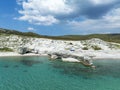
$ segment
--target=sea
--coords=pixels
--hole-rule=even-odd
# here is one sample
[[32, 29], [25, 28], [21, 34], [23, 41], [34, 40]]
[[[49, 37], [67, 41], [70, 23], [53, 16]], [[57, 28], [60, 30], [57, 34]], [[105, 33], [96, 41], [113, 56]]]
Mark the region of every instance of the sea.
[[98, 60], [94, 60], [93, 62], [96, 67], [95, 69], [88, 67], [86, 67], [79, 63], [62, 62], [60, 59], [56, 60], [51, 60], [47, 57], [33, 56], [25, 56], [21, 57], [15, 56], [17, 57], [0, 57], [0, 90], [120, 90], [120, 60]]

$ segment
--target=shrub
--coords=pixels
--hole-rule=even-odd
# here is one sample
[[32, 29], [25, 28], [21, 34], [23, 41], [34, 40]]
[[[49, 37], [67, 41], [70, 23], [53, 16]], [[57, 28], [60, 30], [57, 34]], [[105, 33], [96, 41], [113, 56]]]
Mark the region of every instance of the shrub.
[[3, 47], [5, 48], [0, 48], [0, 51], [3, 51], [8, 52], [6, 51], [11, 52], [13, 51], [11, 48]]
[[83, 47], [82, 49], [84, 50], [88, 50], [88, 47]]
[[101, 47], [96, 46], [92, 46], [93, 49], [96, 50], [101, 50]]

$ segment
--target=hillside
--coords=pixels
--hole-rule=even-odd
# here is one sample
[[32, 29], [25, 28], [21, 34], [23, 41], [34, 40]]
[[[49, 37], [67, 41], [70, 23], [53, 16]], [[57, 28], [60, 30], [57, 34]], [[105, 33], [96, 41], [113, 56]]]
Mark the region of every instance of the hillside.
[[120, 34], [93, 34], [89, 35], [67, 35], [62, 37], [67, 38], [74, 40], [85, 40], [94, 38], [98, 38], [106, 41], [113, 42], [120, 43]]
[[120, 33], [116, 34], [97, 34], [83, 35], [71, 35], [57, 36], [51, 36], [41, 35], [31, 32], [21, 32], [13, 30], [11, 30], [0, 28], [0, 35], [4, 34], [8, 35], [12, 35], [10, 34], [15, 35], [25, 36], [32, 37], [41, 38], [45, 38], [59, 40], [86, 40], [94, 38], [98, 38], [109, 42], [113, 42], [120, 43]]
[[[85, 56], [93, 56], [96, 58], [103, 58], [101, 57], [110, 58], [115, 58], [120, 56], [120, 44], [118, 43], [113, 43], [115, 42], [119, 42], [119, 38], [120, 36], [119, 34], [115, 34], [101, 35], [103, 34], [97, 35], [90, 35], [82, 36], [78, 35], [60, 36], [46, 36], [35, 34], [37, 33], [27, 32], [25, 33], [12, 30], [1, 29], [0, 32], [0, 56], [8, 55], [9, 56], [8, 54], [12, 52], [14, 54], [10, 54], [10, 56], [13, 55], [23, 54], [32, 53], [43, 55], [46, 54], [58, 53], [66, 55], [70, 55]], [[108, 41], [115, 41], [113, 42], [106, 42]], [[99, 38], [94, 38], [97, 37]], [[8, 53], [3, 53], [6, 52]], [[100, 39], [101, 38], [103, 39]]]

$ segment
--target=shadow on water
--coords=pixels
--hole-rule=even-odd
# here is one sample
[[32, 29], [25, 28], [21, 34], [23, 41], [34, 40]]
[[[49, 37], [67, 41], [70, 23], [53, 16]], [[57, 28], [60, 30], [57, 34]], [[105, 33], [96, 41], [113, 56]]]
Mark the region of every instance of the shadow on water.
[[4, 65], [4, 68], [8, 68], [10, 66], [8, 65]]
[[112, 63], [114, 64], [104, 65], [97, 65], [96, 67], [96, 71], [95, 69], [94, 74], [104, 76], [110, 76], [116, 78], [120, 78], [120, 63], [116, 64]]
[[27, 70], [23, 70], [23, 72], [29, 72]]
[[66, 62], [62, 62], [58, 61], [60, 62], [56, 61], [54, 62], [52, 62], [52, 66], [55, 70], [59, 70], [60, 73], [63, 74], [71, 76], [75, 75], [73, 76], [83, 76], [83, 78], [87, 78], [91, 72], [91, 75], [94, 71], [92, 68], [83, 66], [82, 64], [78, 63], [72, 63]]
[[18, 68], [20, 66], [18, 65], [14, 65], [15, 68]]
[[32, 66], [34, 64], [42, 63], [42, 61], [32, 60], [21, 60], [20, 62], [24, 65], [28, 66]]
[[52, 66], [54, 69], [54, 70], [58, 71], [62, 74], [73, 76], [81, 76], [86, 79], [90, 78], [94, 78], [98, 76], [110, 76], [116, 78], [120, 78], [120, 62], [118, 63], [109, 63], [105, 65], [101, 63], [97, 63], [96, 65], [96, 69], [93, 69], [89, 67], [86, 67], [84, 66], [79, 63], [72, 63], [66, 62], [54, 61], [53, 63], [52, 61]]
[[[43, 63], [43, 62], [39, 60], [36, 60], [32, 59], [34, 60], [26, 59], [21, 59], [23, 60], [19, 59], [21, 60], [15, 60], [17, 59], [13, 60], [15, 59], [11, 60], [4, 60], [0, 62], [4, 64], [0, 65], [5, 68], [18, 68], [23, 66], [19, 65], [20, 64], [27, 66], [29, 66], [29, 67], [34, 65], [35, 64], [39, 64]], [[7, 63], [7, 64], [6, 65], [6, 63]]]

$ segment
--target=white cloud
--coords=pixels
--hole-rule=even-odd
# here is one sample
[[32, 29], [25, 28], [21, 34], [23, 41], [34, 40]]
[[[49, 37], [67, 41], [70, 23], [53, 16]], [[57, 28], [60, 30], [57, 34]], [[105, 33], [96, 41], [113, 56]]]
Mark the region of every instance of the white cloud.
[[36, 15], [38, 16], [30, 15], [25, 15], [21, 17], [20, 16], [19, 20], [28, 21], [30, 23], [37, 25], [43, 25], [41, 24], [46, 25], [50, 25], [54, 23], [58, 23], [59, 21], [52, 16], [46, 16]]
[[115, 0], [103, 0], [105, 1], [101, 0], [90, 0], [92, 3], [97, 5], [104, 4], [112, 3], [113, 1], [117, 1]]
[[24, 16], [22, 16], [18, 19], [21, 20], [27, 21], [34, 24], [41, 25], [41, 24], [46, 25], [50, 25], [56, 23], [60, 22], [59, 21], [56, 17], [56, 15], [64, 15], [69, 14], [74, 11], [71, 7], [71, 6], [68, 5], [66, 1], [68, 0], [27, 0], [27, 2], [24, 1], [22, 4], [23, 8], [23, 10], [21, 10], [18, 12]]
[[[119, 0], [103, 0], [105, 1], [99, 0], [17, 0], [22, 6], [23, 9], [21, 10], [19, 10], [19, 14], [23, 15], [16, 19], [23, 21], [26, 21], [32, 24], [39, 25], [50, 25], [58, 23], [62, 21], [69, 21], [69, 25], [70, 25], [76, 29], [78, 29], [80, 28], [84, 30], [93, 30], [98, 29], [100, 30], [105, 29], [109, 29], [120, 28], [120, 23], [119, 25], [120, 19], [120, 9], [114, 9], [113, 6], [115, 3]], [[74, 21], [74, 18], [77, 19], [82, 17], [84, 17], [86, 18], [82, 21]], [[91, 19], [92, 17], [96, 17], [95, 19]], [[102, 19], [98, 19], [99, 16]], [[113, 3], [113, 5], [111, 4]], [[103, 8], [102, 6], [103, 4]]]
[[69, 25], [73, 28], [71, 29], [78, 30], [82, 30], [89, 31], [89, 30], [93, 31], [97, 30], [95, 31], [99, 30], [97, 31], [101, 30], [99, 31], [105, 31], [103, 30], [108, 31], [118, 29], [120, 29], [120, 8], [116, 8], [118, 9], [114, 9], [112, 10], [107, 14], [100, 19], [94, 19], [96, 20], [90, 19], [86, 19], [83, 21], [76, 21], [68, 22], [69, 24], [67, 25]]
[[27, 30], [32, 31], [36, 30], [32, 27], [28, 27]]

